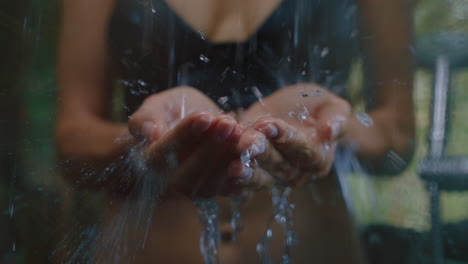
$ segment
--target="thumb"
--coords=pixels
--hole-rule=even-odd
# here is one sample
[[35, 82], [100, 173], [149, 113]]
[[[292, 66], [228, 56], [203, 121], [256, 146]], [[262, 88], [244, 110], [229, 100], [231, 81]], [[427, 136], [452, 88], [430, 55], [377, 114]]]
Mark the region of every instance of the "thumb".
[[328, 142], [335, 141], [342, 137], [345, 134], [348, 123], [348, 119], [350, 112], [350, 108], [348, 103], [343, 100], [343, 102], [330, 103], [323, 107], [320, 111], [317, 118], [318, 130], [319, 139], [324, 142]]
[[166, 122], [157, 117], [155, 114], [144, 110], [140, 110], [131, 116], [128, 122], [129, 131], [134, 137], [142, 140], [145, 139], [152, 141], [158, 140], [161, 137], [168, 131], [168, 128]]

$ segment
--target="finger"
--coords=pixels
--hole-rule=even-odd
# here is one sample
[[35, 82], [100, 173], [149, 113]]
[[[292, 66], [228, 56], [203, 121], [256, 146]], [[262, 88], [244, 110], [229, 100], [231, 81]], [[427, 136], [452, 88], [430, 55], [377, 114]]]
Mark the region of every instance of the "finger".
[[134, 114], [129, 118], [128, 123], [129, 130], [131, 134], [135, 137], [139, 139], [147, 139], [153, 141], [158, 139], [164, 135], [168, 131], [167, 123], [158, 113], [157, 111], [150, 111], [147, 109], [140, 109]]
[[280, 119], [270, 118], [266, 118], [256, 122], [252, 127], [263, 133], [268, 138], [270, 143], [285, 157], [296, 157], [303, 161], [302, 157], [313, 157], [316, 152], [317, 148], [313, 146], [307, 136], [299, 130], [300, 129]]
[[178, 184], [180, 189], [191, 197], [200, 196], [207, 197], [212, 196], [217, 193], [218, 189], [226, 179], [226, 168], [230, 161], [239, 155], [235, 151], [235, 147], [237, 143], [239, 135], [236, 122], [233, 118], [226, 116], [220, 116], [215, 121], [213, 127], [206, 133], [198, 146], [191, 152], [189, 157], [181, 163], [177, 169], [177, 175], [175, 175], [175, 184]]
[[[228, 173], [233, 182], [240, 183], [251, 188], [258, 189], [271, 187], [277, 180], [271, 175], [286, 175], [284, 168], [280, 168], [279, 164], [284, 164], [284, 160], [280, 153], [270, 144], [263, 133], [253, 127], [247, 127], [242, 134], [237, 147], [237, 151], [241, 154], [239, 158], [230, 163], [228, 170]], [[259, 166], [254, 165], [258, 162]]]
[[[203, 134], [207, 132], [213, 125], [215, 118], [214, 114], [207, 112], [197, 112], [183, 119], [172, 129], [165, 134], [158, 140], [152, 143], [147, 149], [148, 157], [148, 162], [151, 164], [156, 164], [160, 166], [165, 166], [169, 165], [176, 168], [181, 157], [192, 150], [200, 141]], [[165, 162], [170, 164], [161, 164], [164, 162]]]
[[328, 152], [322, 144], [318, 144], [310, 140], [309, 136], [305, 135], [301, 130], [279, 119], [267, 118], [258, 121], [252, 126], [265, 134], [272, 146], [279, 154], [277, 154], [273, 151], [266, 152], [270, 160], [274, 160], [274, 162], [266, 162], [261, 166], [270, 173], [278, 177], [282, 180], [291, 185], [305, 177], [309, 174], [321, 172], [327, 164]]
[[[283, 158], [281, 156], [270, 143], [267, 139], [265, 134], [258, 130], [253, 127], [247, 127], [240, 138], [239, 143], [237, 147], [237, 151], [241, 154], [239, 159], [244, 168], [242, 168], [242, 174], [239, 170], [237, 176], [245, 175], [245, 173], [248, 168], [255, 169], [256, 166], [251, 165], [256, 162], [261, 163], [265, 163], [265, 165], [273, 164], [278, 162], [282, 162]], [[234, 168], [237, 168], [233, 166], [232, 176], [236, 176]]]
[[334, 141], [338, 139], [343, 136], [346, 130], [348, 119], [347, 117], [349, 116], [351, 111], [349, 103], [342, 99], [338, 97], [333, 97], [329, 99], [328, 98], [327, 103], [322, 104], [317, 110], [315, 114], [317, 118], [317, 125], [319, 140], [323, 142], [329, 142]]
[[259, 190], [273, 187], [277, 180], [267, 171], [260, 167], [252, 168], [245, 166], [240, 159], [236, 159], [231, 162], [228, 167], [228, 172], [229, 178], [225, 187], [227, 189], [231, 188], [232, 190], [236, 190], [248, 187], [249, 189]]

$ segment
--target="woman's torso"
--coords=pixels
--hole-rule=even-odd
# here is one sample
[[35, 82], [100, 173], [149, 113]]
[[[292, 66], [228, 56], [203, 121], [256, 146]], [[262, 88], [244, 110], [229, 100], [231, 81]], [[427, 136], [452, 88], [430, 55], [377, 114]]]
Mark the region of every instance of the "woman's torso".
[[[251, 26], [232, 35], [222, 35], [222, 26], [217, 27], [212, 25], [216, 20], [208, 19], [207, 25], [197, 25], [213, 34], [205, 34], [193, 29], [193, 22], [186, 18], [181, 18], [184, 0], [161, 1], [118, 0], [109, 26], [109, 42], [117, 79], [126, 87], [126, 98], [127, 114], [131, 114], [148, 95], [179, 85], [190, 85], [202, 91], [227, 110], [248, 106], [259, 99], [251, 87], [256, 87], [265, 96], [286, 85], [299, 82], [318, 82], [340, 93], [352, 58], [355, 33], [353, 25], [353, 6], [345, 1], [296, 0], [270, 1], [271, 13], [262, 14], [264, 21], [253, 21]], [[334, 176], [320, 182], [295, 190], [292, 199], [297, 205], [294, 221], [300, 244], [293, 250], [293, 263], [360, 263], [361, 259], [354, 229]], [[204, 263], [199, 248], [200, 228], [196, 209], [190, 200], [180, 197], [160, 204], [151, 222], [144, 248], [135, 257], [136, 263]], [[235, 243], [228, 238], [233, 235], [230, 224], [229, 198], [219, 198], [221, 231], [224, 238], [220, 246], [220, 252], [223, 263], [260, 263], [256, 251], [256, 244], [264, 234], [269, 219], [272, 215], [271, 198], [267, 191], [252, 195], [241, 211], [244, 221], [244, 231], [239, 234], [239, 240]], [[271, 253], [278, 261], [282, 248], [282, 231], [276, 225], [273, 229], [275, 239], [271, 242]], [[123, 213], [117, 201], [111, 211], [111, 218]], [[124, 239], [130, 249], [137, 241]], [[129, 230], [142, 228], [132, 224], [129, 217]], [[216, 43], [216, 40], [238, 40], [233, 42]], [[219, 98], [228, 98], [227, 102]]]
[[[250, 3], [267, 2], [271, 11], [261, 14], [265, 21], [253, 21], [244, 30], [233, 27], [233, 33], [217, 37], [216, 30], [210, 30], [210, 24], [233, 24], [229, 22], [221, 23], [222, 19], [212, 18], [196, 26], [207, 31], [215, 31], [212, 37], [191, 27], [198, 18], [182, 18], [179, 14], [189, 17], [190, 13], [181, 11], [192, 8], [192, 4], [187, 6], [186, 2], [201, 4], [201, 9], [206, 10], [205, 14], [216, 11], [204, 7], [210, 0], [195, 1], [175, 0], [166, 1], [162, 0], [118, 0], [110, 24], [109, 44], [116, 76], [126, 89], [127, 114], [131, 114], [149, 94], [180, 85], [192, 86], [202, 91], [216, 102], [223, 97], [227, 97], [228, 102], [219, 106], [228, 110], [240, 107], [246, 107], [258, 100], [251, 87], [256, 87], [265, 96], [284, 86], [300, 82], [315, 82], [323, 85], [341, 95], [345, 94], [344, 85], [351, 61], [356, 54], [356, 39], [357, 33], [355, 16], [356, 10], [353, 0], [332, 0], [328, 1], [312, 0], [270, 0], [250, 1]], [[236, 39], [238, 42], [214, 42], [209, 39], [222, 40]], [[256, 13], [244, 11], [252, 16]], [[237, 3], [248, 2], [244, 0]]]

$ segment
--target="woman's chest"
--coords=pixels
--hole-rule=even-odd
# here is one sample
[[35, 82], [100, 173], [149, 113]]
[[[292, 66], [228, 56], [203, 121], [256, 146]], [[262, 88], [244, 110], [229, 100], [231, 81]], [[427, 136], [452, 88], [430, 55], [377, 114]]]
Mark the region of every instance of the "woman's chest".
[[223, 1], [211, 0], [163, 0], [182, 20], [196, 31], [201, 32], [205, 35], [207, 39], [214, 43], [229, 42], [239, 42], [247, 40], [251, 35], [255, 33], [258, 29], [278, 7], [283, 0], [256, 0], [252, 1], [246, 0], [227, 0]]

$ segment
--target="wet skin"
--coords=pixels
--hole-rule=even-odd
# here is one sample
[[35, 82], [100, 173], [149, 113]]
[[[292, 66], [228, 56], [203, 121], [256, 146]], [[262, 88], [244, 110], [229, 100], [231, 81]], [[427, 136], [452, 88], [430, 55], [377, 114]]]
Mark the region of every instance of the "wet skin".
[[[314, 175], [322, 178], [328, 174], [333, 156], [333, 149], [345, 129], [349, 106], [339, 98], [312, 84], [301, 84], [285, 88], [263, 99], [263, 104], [259, 103], [244, 111], [228, 115], [224, 113], [207, 97], [191, 87], [178, 87], [150, 96], [129, 120], [129, 128], [135, 138], [150, 141], [145, 151], [147, 164], [154, 169], [169, 177], [167, 196], [163, 200], [153, 218], [149, 233], [150, 240], [137, 259], [137, 264], [157, 260], [163, 263], [203, 263], [198, 247], [200, 232], [200, 227], [196, 220], [198, 216], [192, 199], [202, 197], [214, 198], [220, 206], [220, 226], [223, 237], [232, 235], [229, 195], [238, 193], [242, 190], [251, 190], [248, 199], [241, 209], [245, 229], [238, 235], [238, 242], [223, 240], [220, 246], [220, 257], [224, 263], [255, 263], [259, 261], [255, 250], [256, 244], [262, 237], [272, 212], [270, 195], [267, 190], [278, 180], [295, 187], [291, 200], [296, 203], [295, 228], [302, 243], [292, 251], [296, 263], [307, 263], [311, 259], [318, 261], [345, 260], [349, 263], [359, 263], [359, 249], [352, 239], [343, 243], [351, 245], [349, 250], [343, 250], [342, 255], [333, 257], [323, 252], [330, 252], [338, 243], [328, 244], [329, 236], [349, 236], [352, 224], [344, 209], [339, 209], [343, 214], [337, 214], [336, 209], [345, 206], [335, 193], [331, 179], [320, 180], [321, 190], [313, 194], [323, 197], [324, 203], [311, 201], [310, 192], [304, 185]], [[273, 225], [274, 238], [270, 246], [273, 259], [279, 260], [283, 247], [281, 227]], [[290, 117], [288, 113], [297, 110], [297, 103], [304, 103], [311, 115], [303, 120]], [[249, 150], [252, 158], [258, 161], [257, 166], [247, 168], [240, 160], [241, 154]], [[335, 221], [340, 228], [334, 229], [337, 234], [319, 231]], [[118, 200], [109, 215], [118, 216], [120, 208]], [[309, 93], [320, 91], [320, 96], [303, 97], [304, 89]], [[290, 103], [284, 100], [285, 94], [291, 97]], [[325, 142], [330, 146], [326, 151], [322, 146]], [[310, 251], [311, 247], [325, 249]], [[321, 218], [315, 217], [320, 210]], [[128, 223], [131, 228], [138, 227]], [[179, 243], [182, 237], [185, 243]]]
[[[265, 106], [258, 103], [233, 117], [220, 112], [214, 103], [198, 92], [189, 87], [175, 88], [149, 97], [128, 124], [112, 122], [109, 113], [112, 95], [110, 61], [108, 54], [107, 27], [116, 0], [64, 0], [58, 69], [60, 89], [56, 133], [59, 156], [70, 164], [65, 177], [74, 183], [81, 182], [83, 163], [96, 170], [128, 152], [134, 141], [146, 139], [151, 142], [146, 149], [146, 159], [149, 165], [171, 176], [170, 186], [180, 195], [164, 201], [155, 211], [148, 242], [136, 263], [203, 263], [198, 246], [200, 228], [197, 222], [197, 213], [190, 197], [235, 193], [242, 187], [260, 189], [271, 185], [273, 179], [279, 179], [296, 188], [292, 199], [298, 206], [295, 222], [300, 239], [297, 251], [301, 253], [295, 259], [304, 263], [361, 263], [353, 226], [342, 200], [331, 177], [324, 177], [329, 170], [333, 155], [333, 149], [340, 138], [359, 147], [356, 152], [361, 158], [380, 161], [390, 149], [409, 159], [414, 127], [411, 82], [411, 63], [408, 46], [411, 38], [410, 21], [406, 1], [357, 1], [369, 38], [365, 38], [369, 59], [375, 73], [374, 101], [376, 106], [369, 114], [374, 120], [374, 127], [365, 128], [349, 117], [349, 105], [336, 96], [323, 91], [321, 97], [302, 97], [302, 85], [287, 87], [264, 99]], [[240, 1], [192, 0], [167, 0], [168, 4], [193, 28], [203, 32], [211, 42], [242, 41], [249, 37], [281, 1], [276, 0]], [[245, 229], [234, 251], [233, 243], [223, 243], [221, 250], [223, 263], [259, 263], [254, 249], [271, 214], [271, 200], [266, 192], [259, 191], [244, 207]], [[323, 193], [320, 203], [314, 202], [303, 185], [312, 176], [322, 177], [313, 193]], [[258, 163], [255, 169], [245, 169], [239, 157], [247, 150]], [[122, 197], [114, 198], [114, 202], [107, 215], [110, 220], [119, 216]], [[217, 197], [222, 209], [220, 215], [226, 225], [229, 220], [229, 202]], [[296, 107], [299, 102], [306, 107], [311, 118], [298, 121], [297, 114], [304, 109]], [[276, 237], [271, 250], [277, 259], [281, 248], [281, 237]], [[102, 188], [102, 182], [93, 182], [91, 178], [87, 186]], [[239, 178], [251, 175], [249, 179], [239, 186]], [[133, 244], [129, 237], [122, 237], [123, 243]], [[294, 118], [289, 117], [290, 110], [297, 112]], [[181, 91], [188, 95], [182, 103]], [[139, 227], [128, 222], [129, 229]], [[318, 87], [308, 84], [312, 90]], [[120, 138], [132, 138], [126, 142]]]
[[[309, 84], [299, 84], [280, 90], [238, 115], [238, 120], [224, 113], [207, 97], [195, 89], [188, 87], [178, 87], [150, 96], [129, 120], [129, 129], [136, 138], [145, 138], [151, 142], [146, 150], [148, 166], [169, 176], [169, 186], [190, 197], [201, 196], [207, 197], [219, 194], [227, 195], [233, 192], [238, 192], [240, 187], [260, 189], [270, 187], [277, 181], [296, 187], [302, 185], [313, 177], [324, 177], [329, 173], [336, 144], [345, 129], [350, 107], [345, 101], [315, 85]], [[309, 114], [300, 120], [289, 116], [290, 112], [297, 109], [298, 105]], [[239, 157], [248, 151], [250, 159], [258, 162], [257, 166], [243, 163]], [[285, 102], [284, 98], [292, 98]], [[304, 96], [305, 92], [311, 96]]]

